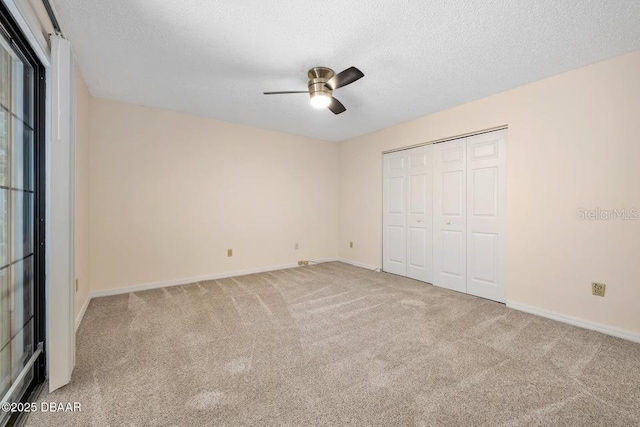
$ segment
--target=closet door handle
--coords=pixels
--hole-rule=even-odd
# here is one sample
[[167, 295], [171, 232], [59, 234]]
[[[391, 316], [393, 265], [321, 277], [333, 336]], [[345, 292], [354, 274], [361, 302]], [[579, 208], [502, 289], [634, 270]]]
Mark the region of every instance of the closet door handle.
[[450, 225], [451, 223], [451, 221], [445, 221], [446, 226], [447, 225]]
[[422, 220], [423, 219], [417, 219], [417, 221], [419, 224]]

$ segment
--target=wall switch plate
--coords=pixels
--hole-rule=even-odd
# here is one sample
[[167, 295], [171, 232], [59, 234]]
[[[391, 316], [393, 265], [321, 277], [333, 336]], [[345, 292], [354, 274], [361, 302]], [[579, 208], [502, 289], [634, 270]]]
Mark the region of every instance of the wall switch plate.
[[233, 255], [233, 251], [230, 247], [228, 250], [227, 248], [227, 257], [232, 257]]
[[349, 243], [349, 247], [352, 248], [353, 248], [353, 241], [350, 241]]
[[605, 297], [606, 284], [602, 283], [594, 282], [592, 282], [592, 294], [595, 296]]

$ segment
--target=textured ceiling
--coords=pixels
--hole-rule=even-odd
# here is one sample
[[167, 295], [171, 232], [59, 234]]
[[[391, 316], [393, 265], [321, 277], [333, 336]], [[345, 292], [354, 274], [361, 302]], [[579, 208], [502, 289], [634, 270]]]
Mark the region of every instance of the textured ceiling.
[[[317, 1], [301, 0], [244, 1], [240, 0], [53, 0], [64, 32], [72, 43], [90, 91], [95, 96], [200, 115], [243, 124], [335, 141], [347, 139], [630, 51], [640, 49], [640, 0], [541, 0], [517, 1], [339, 0]], [[340, 116], [310, 107], [307, 95], [262, 96], [262, 90], [306, 90], [306, 70], [319, 64], [339, 71], [355, 64], [367, 75], [363, 79], [334, 93], [348, 109]]]

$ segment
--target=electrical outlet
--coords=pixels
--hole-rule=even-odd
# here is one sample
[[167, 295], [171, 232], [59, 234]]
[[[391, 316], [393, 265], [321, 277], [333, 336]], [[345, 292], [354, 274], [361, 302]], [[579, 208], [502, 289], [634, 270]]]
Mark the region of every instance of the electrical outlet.
[[228, 250], [227, 248], [227, 257], [232, 257], [233, 255], [233, 249], [229, 248]]
[[592, 294], [595, 296], [605, 297], [606, 284], [602, 283], [594, 282], [592, 282]]
[[297, 243], [295, 243], [295, 249], [298, 250], [299, 248], [299, 244]]
[[309, 261], [305, 260], [300, 260], [302, 261], [298, 261], [298, 265], [301, 266], [307, 266], [309, 265]]
[[353, 241], [350, 241], [349, 243], [349, 247], [352, 248], [353, 248]]
[[79, 280], [77, 277], [75, 280], [75, 292], [78, 292], [79, 288]]

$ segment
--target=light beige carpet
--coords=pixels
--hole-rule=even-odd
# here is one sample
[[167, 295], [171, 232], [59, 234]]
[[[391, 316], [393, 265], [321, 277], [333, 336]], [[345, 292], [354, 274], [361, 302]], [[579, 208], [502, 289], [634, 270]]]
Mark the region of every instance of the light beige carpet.
[[539, 425], [588, 426], [640, 425], [640, 345], [509, 309], [503, 305], [392, 275], [369, 271], [340, 263], [325, 264], [96, 299], [91, 302], [77, 335], [77, 365], [70, 385], [40, 399], [47, 401], [80, 401], [82, 413], [31, 414], [27, 425], [56, 426], [110, 425], [115, 426], [308, 426], [487, 425], [506, 426]]

